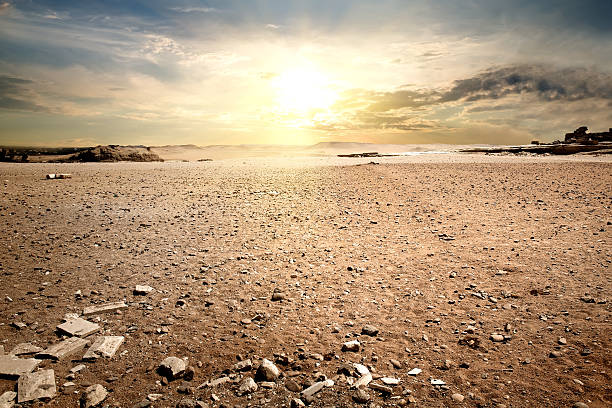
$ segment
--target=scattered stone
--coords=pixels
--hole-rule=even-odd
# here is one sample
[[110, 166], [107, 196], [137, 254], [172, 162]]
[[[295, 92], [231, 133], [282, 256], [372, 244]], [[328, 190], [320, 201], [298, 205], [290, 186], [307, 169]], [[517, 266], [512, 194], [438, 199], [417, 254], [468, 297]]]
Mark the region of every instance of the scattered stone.
[[365, 386], [366, 386], [371, 382], [373, 378], [371, 374], [367, 373], [359, 378], [352, 386], [352, 388], [359, 388]]
[[83, 357], [83, 360], [90, 361], [95, 360], [99, 358], [111, 358], [113, 357], [124, 340], [124, 336], [101, 336], [96, 339], [92, 345], [88, 350]]
[[29, 355], [33, 355], [43, 350], [41, 349], [43, 348], [30, 344], [32, 343], [20, 343], [11, 350], [10, 355], [18, 356]]
[[282, 293], [278, 288], [274, 290], [274, 291], [271, 298], [272, 301], [281, 301], [285, 299], [285, 295], [286, 294]]
[[451, 395], [451, 399], [456, 402], [460, 403], [464, 401], [465, 397], [461, 394], [457, 393], [455, 393]]
[[227, 376], [223, 376], [215, 379], [209, 382], [208, 385], [210, 387], [216, 387], [223, 384], [230, 382], [231, 382], [231, 378]]
[[180, 377], [183, 375], [186, 368], [185, 360], [172, 356], [163, 360], [158, 368], [158, 373], [166, 378], [170, 381]]
[[330, 387], [334, 385], [334, 384], [333, 380], [329, 379], [326, 380], [317, 382], [312, 385], [301, 392], [302, 397], [303, 397], [308, 400], [308, 399], [312, 397], [322, 389], [325, 387]]
[[239, 362], [235, 364], [232, 368], [235, 371], [241, 372], [244, 371], [249, 371], [252, 369], [253, 365], [251, 359], [247, 359]]
[[504, 340], [504, 336], [499, 334], [492, 334], [491, 336], [491, 340], [494, 342], [503, 342]]
[[15, 328], [19, 330], [25, 329], [28, 326], [25, 323], [17, 321], [13, 322], [10, 324]]
[[238, 395], [244, 395], [252, 393], [258, 390], [258, 386], [255, 382], [252, 377], [247, 377], [241, 384], [238, 390]]
[[79, 372], [86, 368], [86, 366], [84, 364], [80, 364], [70, 369], [70, 373], [72, 373], [74, 374]]
[[362, 330], [361, 334], [366, 335], [373, 337], [374, 337], [379, 333], [379, 329], [372, 325], [368, 324], [362, 328]]
[[78, 317], [69, 320], [57, 326], [57, 329], [72, 336], [85, 337], [89, 335], [98, 331], [100, 327], [99, 325]]
[[190, 398], [186, 398], [184, 399], [183, 399], [177, 403], [176, 408], [198, 408], [196, 401]]
[[558, 358], [562, 356], [561, 352], [556, 350], [554, 350], [550, 352], [549, 357], [552, 358]]
[[365, 375], [370, 373], [370, 371], [365, 365], [357, 363], [354, 363], [353, 366], [358, 374], [361, 376]]
[[16, 392], [11, 391], [7, 391], [0, 395], [0, 408], [13, 408], [15, 400], [17, 396]]
[[118, 302], [113, 302], [107, 303], [100, 305], [95, 305], [84, 308], [83, 313], [84, 316], [94, 315], [102, 313], [110, 312], [125, 309], [128, 307], [122, 300]]
[[394, 359], [390, 359], [390, 362], [395, 369], [402, 369], [402, 365], [399, 361]]
[[351, 341], [345, 342], [342, 347], [342, 351], [347, 352], [358, 352], [360, 348], [360, 342], [357, 340], [353, 340]]
[[21, 359], [14, 356], [6, 355], [2, 355], [0, 358], [0, 376], [13, 378], [18, 377], [25, 374], [31, 373], [41, 362], [40, 360], [31, 358], [25, 359]]
[[391, 386], [397, 385], [400, 383], [400, 379], [396, 378], [387, 377], [383, 377], [379, 380], [382, 382], [386, 385], [393, 385]]
[[352, 399], [356, 402], [362, 404], [363, 404], [367, 403], [370, 399], [370, 397], [368, 393], [362, 388], [358, 388], [352, 395]]
[[442, 380], [436, 379], [435, 379], [431, 378], [430, 381], [431, 385], [436, 386], [442, 386], [447, 384]]
[[106, 389], [102, 385], [98, 384], [94, 384], [85, 389], [80, 399], [81, 408], [87, 408], [94, 407], [98, 405], [107, 397], [108, 393]]
[[290, 391], [295, 392], [299, 392], [301, 389], [300, 385], [294, 380], [292, 379], [287, 379], [285, 382], [285, 387]]
[[422, 371], [422, 369], [418, 368], [414, 368], [407, 373], [408, 375], [415, 376], [421, 373]]
[[393, 389], [390, 387], [380, 384], [371, 382], [368, 386], [372, 389], [376, 391], [380, 392], [384, 394], [391, 394], [393, 393]]
[[191, 366], [187, 366], [187, 367], [183, 376], [183, 379], [186, 381], [192, 381], [195, 376], [196, 372], [195, 368]]
[[567, 345], [567, 341], [566, 338], [562, 337], [559, 337], [558, 342], [558, 344], [563, 345]]
[[256, 373], [256, 378], [260, 381], [274, 381], [280, 376], [280, 371], [270, 360], [264, 359], [263, 360]]
[[49, 347], [45, 350], [37, 354], [37, 358], [49, 358], [59, 360], [67, 356], [83, 349], [87, 345], [89, 344], [89, 341], [82, 339], [78, 337], [71, 337], [64, 340]]
[[54, 371], [51, 369], [47, 369], [28, 374], [25, 374], [19, 377], [17, 386], [18, 398], [18, 403], [22, 403], [39, 399], [50, 399], [54, 397], [56, 393], [56, 389]]
[[301, 400], [302, 399], [294, 398], [291, 400], [290, 407], [293, 408], [301, 408], [305, 407], [304, 401], [303, 403]]
[[134, 295], [139, 296], [143, 296], [148, 294], [153, 291], [153, 288], [149, 286], [145, 285], [136, 285], [134, 290], [133, 293]]
[[573, 404], [573, 408], [589, 408], [589, 406], [585, 403], [581, 402], [577, 402]]

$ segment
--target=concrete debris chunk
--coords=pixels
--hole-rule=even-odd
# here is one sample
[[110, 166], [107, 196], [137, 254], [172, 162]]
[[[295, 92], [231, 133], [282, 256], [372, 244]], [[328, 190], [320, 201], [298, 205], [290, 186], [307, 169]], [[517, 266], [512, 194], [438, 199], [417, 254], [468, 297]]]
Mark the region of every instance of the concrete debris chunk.
[[163, 360], [160, 364], [158, 371], [160, 375], [165, 376], [168, 380], [172, 380], [178, 378], [183, 375], [186, 368], [186, 364], [185, 361], [177, 357], [171, 356]]
[[342, 347], [342, 351], [349, 352], [358, 352], [360, 348], [360, 344], [358, 340], [353, 340], [351, 341], [345, 342]]
[[15, 392], [11, 391], [7, 391], [0, 395], [0, 408], [13, 408], [17, 394]]
[[72, 336], [85, 337], [89, 335], [98, 331], [100, 327], [98, 324], [93, 323], [81, 318], [75, 318], [67, 321], [57, 326], [57, 329]]
[[83, 311], [84, 316], [96, 315], [97, 314], [115, 311], [125, 309], [128, 307], [122, 300], [118, 302], [111, 302], [100, 305], [96, 305], [85, 307]]
[[153, 288], [147, 285], [136, 285], [134, 290], [133, 293], [135, 295], [143, 296], [148, 294], [153, 291]]
[[334, 381], [330, 379], [326, 379], [328, 380], [316, 382], [312, 385], [301, 392], [301, 396], [307, 399], [311, 398], [312, 397], [322, 389], [325, 387], [331, 387], [334, 385]]
[[17, 386], [18, 398], [18, 403], [22, 403], [39, 399], [50, 399], [54, 397], [56, 393], [56, 388], [54, 372], [52, 369], [47, 369], [28, 374], [23, 375], [19, 378]]
[[352, 364], [359, 375], [360, 376], [364, 376], [362, 375], [370, 374], [370, 371], [365, 365], [357, 363]]
[[99, 358], [112, 358], [115, 354], [124, 340], [124, 336], [101, 336], [96, 339], [92, 345], [88, 350], [83, 357], [83, 360], [95, 360]]
[[89, 344], [89, 341], [78, 337], [70, 337], [60, 342], [50, 346], [45, 350], [37, 354], [37, 358], [49, 358], [57, 360], [63, 359], [65, 357], [83, 349], [87, 345]]
[[81, 408], [87, 408], [94, 407], [100, 404], [107, 397], [108, 393], [106, 389], [102, 385], [98, 384], [95, 384], [90, 386], [85, 390], [81, 396], [80, 401]]
[[369, 373], [365, 375], [364, 375], [357, 380], [352, 386], [352, 388], [358, 388], [367, 386], [373, 379], [372, 375]]
[[9, 354], [14, 356], [33, 355], [43, 350], [42, 349], [42, 348], [34, 345], [30, 343], [20, 343], [13, 348]]
[[263, 360], [257, 371], [256, 375], [256, 379], [263, 381], [273, 381], [277, 379], [280, 374], [280, 370], [270, 360], [264, 359]]
[[25, 359], [21, 359], [14, 356], [4, 355], [0, 357], [0, 376], [5, 377], [14, 378], [32, 372], [41, 362], [40, 360], [31, 358]]

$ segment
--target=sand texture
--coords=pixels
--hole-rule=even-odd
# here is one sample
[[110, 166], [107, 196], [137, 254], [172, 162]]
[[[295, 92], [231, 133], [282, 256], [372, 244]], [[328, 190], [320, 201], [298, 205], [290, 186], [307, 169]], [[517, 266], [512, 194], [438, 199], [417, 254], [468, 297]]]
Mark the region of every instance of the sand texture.
[[[102, 405], [129, 408], [148, 400], [153, 407], [200, 406], [221, 407], [289, 407], [294, 397], [314, 407], [393, 406], [571, 407], [579, 401], [595, 408], [612, 405], [611, 301], [612, 160], [599, 158], [550, 159], [444, 155], [439, 157], [379, 160], [306, 159], [282, 161], [235, 160], [195, 163], [0, 164], [0, 311], [0, 342], [7, 351], [27, 341], [44, 349], [62, 340], [56, 328], [70, 312], [100, 326], [99, 332], [84, 338], [92, 344], [98, 336], [125, 336], [113, 357], [81, 362], [89, 346], [56, 362], [44, 359], [39, 368], [54, 369], [57, 392], [45, 407], [76, 407], [84, 389], [101, 383], [109, 393]], [[128, 306], [83, 316], [84, 308], [122, 301]], [[0, 393], [15, 390], [15, 379], [0, 379]], [[45, 180], [46, 173], [71, 173], [72, 179]], [[134, 291], [137, 284], [151, 289]], [[86, 367], [69, 374], [80, 363]]]

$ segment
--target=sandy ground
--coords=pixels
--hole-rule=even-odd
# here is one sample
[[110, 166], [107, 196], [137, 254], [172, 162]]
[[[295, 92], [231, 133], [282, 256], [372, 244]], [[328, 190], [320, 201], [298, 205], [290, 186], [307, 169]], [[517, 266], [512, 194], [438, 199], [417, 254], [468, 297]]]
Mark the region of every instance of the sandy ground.
[[[0, 164], [0, 343], [8, 353], [18, 343], [30, 342], [43, 348], [60, 340], [56, 327], [67, 313], [81, 313], [85, 306], [123, 300], [129, 305], [124, 311], [87, 318], [101, 326], [103, 334], [126, 336], [115, 357], [90, 363], [72, 379], [76, 386], [62, 388], [70, 369], [80, 363], [84, 350], [58, 362], [44, 360], [40, 367], [54, 369], [59, 393], [44, 406], [75, 407], [82, 391], [91, 384], [101, 384], [110, 392], [103, 404], [113, 407], [174, 407], [181, 401], [213, 407], [289, 406], [300, 390], [326, 377], [335, 383], [314, 394], [311, 407], [359, 407], [350, 385], [360, 376], [346, 363], [362, 363], [370, 369], [374, 384], [383, 384], [381, 376], [399, 379], [388, 394], [365, 386], [369, 406], [563, 407], [582, 402], [593, 408], [612, 405], [611, 301], [612, 161], [604, 157], [498, 157], [447, 154], [400, 158], [368, 159], [302, 158], [293, 160], [245, 159], [198, 163]], [[253, 377], [263, 357], [275, 362], [282, 374], [272, 383], [263, 383], [251, 394], [240, 396], [235, 392], [246, 377]], [[165, 382], [155, 370], [167, 356], [186, 358], [195, 371], [194, 380]], [[251, 358], [254, 368], [241, 373], [232, 368], [235, 362]], [[132, 294], [136, 284], [153, 286], [154, 291], [142, 297]], [[72, 180], [44, 180], [45, 173], [72, 173]], [[341, 351], [343, 343], [357, 339], [361, 344], [358, 352]], [[0, 392], [15, 389], [15, 380], [1, 379]], [[374, 336], [361, 334], [367, 323], [380, 331]], [[209, 386], [206, 382], [226, 377], [219, 386]], [[282, 292], [281, 301], [272, 301], [273, 291]], [[417, 376], [407, 375], [413, 367], [423, 370]], [[501, 334], [503, 341], [492, 341], [492, 334]], [[435, 378], [446, 385], [431, 385]]]

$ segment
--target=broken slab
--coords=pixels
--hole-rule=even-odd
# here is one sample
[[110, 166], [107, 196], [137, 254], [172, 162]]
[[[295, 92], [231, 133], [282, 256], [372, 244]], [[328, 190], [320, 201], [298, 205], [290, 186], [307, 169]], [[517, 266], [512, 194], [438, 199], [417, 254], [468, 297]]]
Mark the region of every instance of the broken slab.
[[143, 296], [148, 294], [153, 291], [153, 288], [147, 285], [136, 285], [134, 290], [133, 293], [135, 295], [139, 295]]
[[113, 357], [120, 346], [124, 340], [124, 336], [101, 336], [96, 339], [92, 345], [88, 350], [83, 357], [83, 360], [95, 360], [99, 358], [109, 358]]
[[28, 374], [23, 375], [19, 378], [17, 386], [18, 398], [18, 403], [22, 403], [39, 399], [50, 399], [54, 397], [56, 393], [56, 389], [54, 371], [51, 369], [47, 369]]
[[72, 336], [85, 337], [89, 335], [98, 331], [100, 327], [99, 325], [88, 321], [79, 317], [69, 320], [57, 326], [57, 329]]
[[15, 392], [11, 391], [7, 391], [1, 395], [0, 396], [0, 408], [13, 408], [17, 394]]
[[365, 386], [367, 386], [373, 379], [371, 373], [367, 373], [358, 379], [352, 386], [352, 388], [359, 388]]
[[85, 390], [81, 396], [80, 400], [80, 404], [82, 408], [87, 408], [94, 407], [98, 405], [108, 396], [108, 392], [102, 385], [98, 384], [94, 384], [89, 387]]
[[59, 360], [82, 349], [89, 344], [89, 341], [82, 339], [78, 337], [71, 337], [64, 340], [49, 347], [45, 350], [37, 354], [37, 358], [49, 358]]
[[96, 305], [85, 307], [83, 311], [83, 315], [86, 316], [115, 311], [120, 310], [127, 308], [127, 305], [122, 301], [117, 302], [112, 302], [99, 305]]
[[0, 376], [9, 377], [18, 377], [22, 375], [27, 374], [33, 371], [41, 362], [40, 360], [31, 358], [25, 359], [21, 359], [14, 356], [8, 355], [0, 356]]
[[42, 349], [42, 348], [34, 345], [30, 343], [20, 343], [13, 348], [9, 354], [14, 356], [33, 355], [43, 350]]

